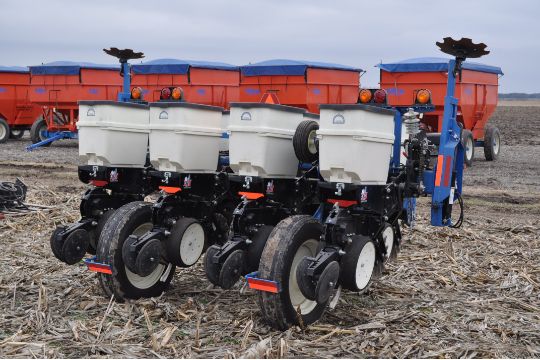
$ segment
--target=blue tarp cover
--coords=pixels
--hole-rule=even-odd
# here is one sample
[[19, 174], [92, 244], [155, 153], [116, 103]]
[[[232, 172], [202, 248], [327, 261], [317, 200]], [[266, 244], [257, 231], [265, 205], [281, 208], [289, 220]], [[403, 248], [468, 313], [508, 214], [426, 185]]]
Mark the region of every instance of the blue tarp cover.
[[308, 67], [312, 68], [316, 68], [340, 70], [354, 71], [361, 72], [361, 69], [343, 65], [330, 63], [306, 61], [301, 61], [281, 59], [277, 59], [273, 60], [269, 60], [242, 66], [240, 68], [243, 75], [248, 76], [284, 75], [304, 75]]
[[28, 73], [29, 69], [27, 67], [11, 66], [0, 66], [0, 72], [5, 72], [24, 73]]
[[187, 74], [190, 67], [223, 70], [238, 70], [238, 67], [227, 63], [202, 61], [171, 59], [158, 59], [149, 61], [139, 64], [132, 65], [132, 72], [135, 74]]
[[[414, 58], [392, 63], [378, 64], [377, 67], [388, 72], [433, 72], [448, 71], [448, 66], [449, 58], [433, 57], [424, 57], [422, 58]], [[462, 65], [463, 70], [464, 69], [477, 71], [504, 75], [500, 67], [492, 66], [473, 62], [465, 61]]]
[[53, 62], [35, 66], [30, 66], [30, 71], [32, 75], [78, 75], [81, 69], [91, 69], [114, 70], [120, 70], [120, 65], [94, 64], [96, 63], [84, 62], [61, 61]]

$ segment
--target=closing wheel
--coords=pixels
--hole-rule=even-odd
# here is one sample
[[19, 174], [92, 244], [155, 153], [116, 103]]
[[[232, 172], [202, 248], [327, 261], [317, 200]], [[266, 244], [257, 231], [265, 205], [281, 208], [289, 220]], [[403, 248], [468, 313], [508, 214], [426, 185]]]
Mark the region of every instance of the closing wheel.
[[500, 147], [501, 143], [499, 130], [495, 127], [490, 127], [486, 129], [484, 139], [484, 151], [485, 157], [487, 161], [492, 161], [497, 160], [500, 152]]
[[295, 133], [293, 137], [293, 145], [295, 152], [297, 158], [302, 162], [311, 163], [318, 159], [318, 148], [316, 140], [316, 132], [319, 128], [318, 122], [311, 120], [305, 120], [300, 122], [296, 129]]
[[82, 260], [89, 246], [90, 238], [88, 231], [79, 228], [71, 233], [66, 237], [62, 246], [62, 257], [65, 263], [72, 265]]
[[23, 129], [11, 129], [10, 132], [10, 139], [20, 139], [23, 137], [25, 130]]
[[165, 243], [166, 253], [167, 258], [174, 264], [181, 267], [188, 267], [194, 265], [200, 258], [204, 252], [206, 241], [206, 237], [204, 229], [200, 223], [196, 219], [190, 218], [180, 218], [171, 228], [170, 234]]
[[204, 262], [205, 272], [208, 280], [215, 286], [219, 286], [219, 279], [221, 267], [219, 264], [212, 262], [212, 258], [220, 251], [220, 247], [217, 245], [211, 245], [207, 250], [205, 255]]
[[221, 267], [219, 277], [219, 286], [224, 289], [230, 289], [233, 285], [237, 283], [240, 278], [244, 273], [246, 253], [245, 251], [239, 249], [232, 252], [226, 259]]
[[300, 262], [297, 267], [296, 275], [299, 288], [302, 293], [307, 299], [312, 300], [317, 300], [316, 285], [313, 281], [312, 282], [310, 277], [306, 276], [307, 270], [309, 266], [312, 262], [309, 257], [304, 257]]
[[90, 231], [90, 242], [88, 247], [87, 252], [95, 256], [97, 249], [97, 245], [100, 235], [104, 228], [105, 224], [115, 211], [113, 210], [108, 210], [103, 213], [99, 219], [97, 224], [95, 228]]
[[2, 143], [6, 142], [9, 138], [10, 132], [10, 128], [6, 120], [2, 118], [0, 118], [0, 143]]
[[142, 277], [146, 277], [152, 274], [160, 264], [161, 252], [161, 242], [157, 239], [154, 238], [145, 243], [141, 248], [137, 255], [135, 262], [136, 274]]
[[386, 252], [384, 256], [385, 262], [387, 262], [391, 259], [395, 258], [396, 254], [395, 240], [394, 229], [390, 224], [386, 223], [380, 235], [381, 242], [384, 247]]
[[373, 278], [377, 257], [375, 244], [371, 241], [369, 237], [361, 235], [356, 235], [351, 237], [353, 241], [346, 249], [346, 254], [342, 257], [341, 266], [341, 283], [344, 288], [357, 292], [365, 291], [369, 286]]
[[461, 141], [464, 148], [464, 160], [467, 166], [472, 166], [474, 156], [474, 152], [475, 148], [474, 145], [474, 141], [472, 132], [466, 129], [463, 129], [462, 132], [461, 137]]
[[64, 231], [65, 231], [66, 227], [64, 226], [58, 226], [54, 231], [51, 236], [50, 241], [50, 246], [52, 251], [56, 258], [64, 262], [64, 257], [63, 259], [62, 252], [63, 242], [62, 237], [58, 235]]
[[330, 298], [338, 282], [340, 270], [339, 262], [335, 261], [331, 261], [325, 268], [321, 274], [317, 282], [316, 290], [316, 294], [317, 298], [316, 300], [318, 304], [326, 304]]
[[319, 319], [323, 314], [326, 304], [319, 304], [315, 301], [307, 299], [302, 293], [297, 283], [297, 267], [305, 257], [316, 257], [319, 243], [322, 232], [322, 225], [310, 216], [303, 215], [289, 217], [283, 220], [275, 227], [268, 239], [262, 255], [258, 273], [260, 278], [275, 281], [281, 286], [281, 292], [273, 293], [261, 291], [258, 294], [258, 301], [264, 319], [273, 327], [282, 330], [286, 329], [301, 322], [305, 325], [311, 324]]
[[137, 201], [129, 203], [117, 209], [106, 223], [100, 236], [98, 244], [97, 261], [111, 266], [112, 275], [99, 273], [99, 281], [107, 297], [113, 295], [117, 301], [123, 301], [127, 298], [136, 299], [143, 297], [153, 297], [161, 295], [173, 278], [175, 267], [172, 263], [165, 264], [161, 263], [147, 276], [140, 276], [125, 267], [122, 256], [122, 246], [129, 235], [141, 236], [152, 228], [152, 207], [150, 203]]
[[[38, 143], [48, 138], [42, 133], [48, 129], [46, 121], [41, 117], [40, 116], [32, 125], [30, 131], [30, 135], [32, 143]], [[50, 143], [46, 144], [42, 146], [49, 146], [52, 144]]]

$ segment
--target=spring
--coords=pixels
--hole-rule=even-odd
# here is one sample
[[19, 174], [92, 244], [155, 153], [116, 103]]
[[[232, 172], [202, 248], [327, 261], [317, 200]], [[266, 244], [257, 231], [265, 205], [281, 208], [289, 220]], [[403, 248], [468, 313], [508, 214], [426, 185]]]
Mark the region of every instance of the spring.
[[418, 116], [418, 113], [416, 112], [411, 108], [407, 109], [409, 111], [402, 115], [404, 120], [403, 122], [406, 128], [407, 133], [410, 135], [414, 135], [419, 133], [420, 131], [420, 121], [417, 116]]

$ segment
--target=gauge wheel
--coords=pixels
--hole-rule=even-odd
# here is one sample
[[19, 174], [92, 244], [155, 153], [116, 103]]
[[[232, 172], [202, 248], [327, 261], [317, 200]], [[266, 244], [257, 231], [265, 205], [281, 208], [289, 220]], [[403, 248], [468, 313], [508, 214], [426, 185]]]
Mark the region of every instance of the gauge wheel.
[[140, 276], [130, 271], [123, 263], [122, 250], [124, 242], [130, 235], [141, 236], [152, 228], [152, 203], [137, 201], [126, 204], [115, 211], [105, 224], [98, 241], [97, 261], [109, 265], [113, 274], [98, 273], [101, 286], [108, 297], [113, 296], [120, 302], [126, 299], [134, 299], [159, 296], [166, 290], [173, 277], [175, 268], [174, 264], [161, 262], [148, 276]]

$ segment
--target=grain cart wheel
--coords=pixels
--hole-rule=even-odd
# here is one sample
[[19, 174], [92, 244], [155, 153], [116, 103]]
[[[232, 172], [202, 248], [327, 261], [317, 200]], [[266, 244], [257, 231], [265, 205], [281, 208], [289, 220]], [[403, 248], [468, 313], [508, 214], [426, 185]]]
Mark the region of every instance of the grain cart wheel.
[[316, 140], [316, 132], [319, 128], [318, 122], [310, 120], [306, 120], [301, 122], [300, 122], [296, 129], [295, 133], [293, 137], [293, 145], [295, 152], [297, 158], [302, 162], [311, 163], [318, 159], [318, 146]]
[[472, 166], [474, 155], [474, 150], [475, 150], [473, 137], [472, 132], [466, 129], [462, 129], [461, 141], [464, 148], [464, 160], [467, 166]]
[[2, 118], [0, 118], [0, 143], [5, 143], [9, 138], [10, 132], [10, 128], [6, 120]]
[[319, 304], [315, 301], [307, 299], [302, 293], [297, 282], [297, 267], [304, 258], [316, 256], [322, 232], [322, 225], [310, 216], [299, 215], [284, 219], [274, 228], [268, 239], [261, 258], [258, 274], [259, 278], [275, 281], [280, 285], [282, 291], [275, 293], [260, 291], [258, 295], [259, 304], [263, 316], [268, 323], [275, 328], [282, 330], [298, 324], [308, 325], [318, 320], [322, 315], [327, 303]]
[[190, 218], [181, 218], [171, 227], [171, 232], [165, 244], [166, 256], [171, 262], [177, 266], [184, 267], [188, 267], [194, 265], [200, 258], [205, 250], [206, 240], [205, 232], [203, 227], [196, 219]]
[[11, 129], [10, 132], [10, 136], [8, 136], [12, 139], [20, 139], [23, 137], [25, 130], [23, 129]]
[[[42, 133], [48, 129], [46, 121], [41, 117], [40, 116], [32, 125], [30, 131], [30, 135], [32, 143], [37, 143], [47, 139]], [[52, 144], [50, 143], [46, 144], [42, 146], [49, 146]]]
[[143, 297], [153, 297], [161, 295], [173, 278], [175, 268], [174, 264], [159, 264], [154, 271], [147, 276], [140, 276], [127, 269], [123, 262], [122, 253], [123, 244], [129, 235], [141, 236], [152, 228], [152, 204], [138, 201], [127, 204], [116, 210], [105, 224], [98, 241], [97, 258], [98, 262], [110, 265], [113, 274], [99, 273], [99, 281], [107, 297], [113, 295], [117, 301], [123, 301], [127, 298], [136, 299]]
[[105, 225], [108, 220], [113, 214], [115, 210], [108, 210], [103, 213], [99, 219], [97, 224], [95, 228], [90, 231], [90, 240], [88, 249], [88, 253], [95, 255], [97, 250], [97, 244], [99, 240], [100, 235]]
[[342, 257], [341, 266], [342, 270], [341, 275], [341, 283], [343, 287], [352, 291], [359, 292], [365, 291], [369, 286], [372, 280], [375, 270], [377, 257], [375, 244], [371, 240], [369, 237], [361, 235], [355, 235], [351, 237], [353, 241], [351, 243], [345, 250], [346, 254]]
[[495, 127], [490, 127], [486, 129], [484, 139], [484, 149], [485, 159], [488, 161], [492, 161], [497, 160], [498, 156], [499, 156], [501, 143], [499, 130]]

